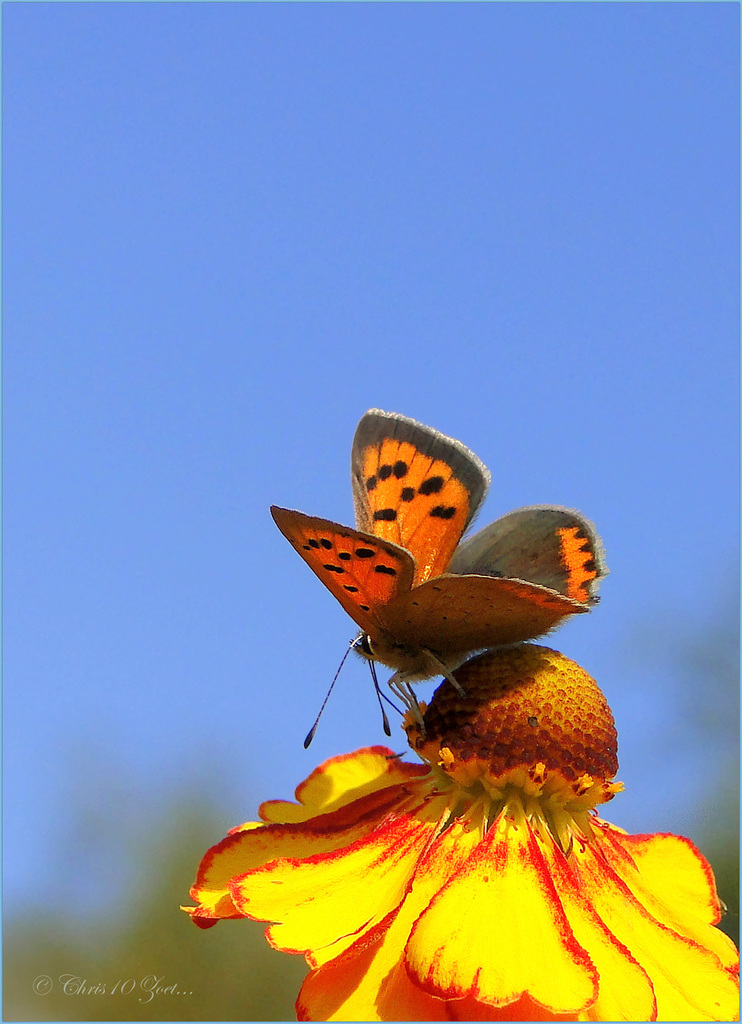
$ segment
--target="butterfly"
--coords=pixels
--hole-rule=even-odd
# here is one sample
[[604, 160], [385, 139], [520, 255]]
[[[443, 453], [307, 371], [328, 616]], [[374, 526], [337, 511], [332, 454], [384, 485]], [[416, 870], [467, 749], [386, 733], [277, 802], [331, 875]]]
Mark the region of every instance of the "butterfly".
[[408, 417], [372, 408], [360, 420], [353, 440], [351, 466], [356, 529], [275, 505], [270, 510], [279, 529], [360, 628], [355, 647], [362, 654], [395, 670], [389, 684], [410, 704], [410, 683], [443, 674], [456, 686], [454, 670], [473, 651], [536, 638], [548, 632], [572, 615], [587, 612], [597, 602], [596, 589], [606, 572], [601, 542], [592, 524], [579, 513], [559, 506], [532, 506], [509, 512], [466, 540], [460, 540], [487, 495], [491, 475], [479, 458], [461, 443]]

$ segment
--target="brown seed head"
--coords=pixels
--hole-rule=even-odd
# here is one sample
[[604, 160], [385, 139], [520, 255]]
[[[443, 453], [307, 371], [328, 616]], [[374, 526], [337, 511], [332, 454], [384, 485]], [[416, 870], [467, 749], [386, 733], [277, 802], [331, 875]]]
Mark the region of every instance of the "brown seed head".
[[[424, 715], [424, 732], [410, 717], [406, 725], [410, 745], [423, 757], [466, 785], [477, 779], [496, 786], [524, 772], [532, 779], [549, 777], [576, 793], [581, 786], [607, 783], [617, 772], [617, 736], [610, 708], [594, 680], [572, 660], [548, 648], [526, 643], [488, 651], [467, 661], [455, 671], [455, 678], [465, 693], [463, 697], [448, 680], [441, 683]], [[602, 799], [609, 799], [607, 789]]]

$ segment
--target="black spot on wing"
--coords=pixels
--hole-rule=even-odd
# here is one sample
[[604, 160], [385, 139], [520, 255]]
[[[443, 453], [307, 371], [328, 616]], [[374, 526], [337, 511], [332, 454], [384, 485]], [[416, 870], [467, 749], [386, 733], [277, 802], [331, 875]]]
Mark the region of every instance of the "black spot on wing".
[[440, 492], [444, 484], [444, 479], [440, 476], [432, 476], [425, 480], [418, 489], [419, 493], [423, 495], [428, 495]]
[[429, 513], [430, 516], [447, 520], [453, 518], [456, 512], [456, 508], [453, 506], [445, 506], [439, 505], [431, 509]]

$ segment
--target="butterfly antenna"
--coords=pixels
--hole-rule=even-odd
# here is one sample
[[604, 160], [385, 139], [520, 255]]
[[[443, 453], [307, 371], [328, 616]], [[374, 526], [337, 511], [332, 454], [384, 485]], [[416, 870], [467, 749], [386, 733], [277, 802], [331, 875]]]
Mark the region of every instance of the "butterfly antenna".
[[322, 714], [348, 655], [356, 643], [356, 638], [351, 642], [342, 659], [320, 708], [319, 712], [312, 727], [306, 737], [303, 745], [306, 750], [309, 747], [313, 739]]
[[370, 662], [372, 677], [374, 678], [375, 686], [377, 693], [397, 714], [402, 715], [404, 714], [403, 710], [397, 706], [394, 702], [384, 691], [379, 685], [376, 675], [375, 664], [374, 662]]
[[395, 710], [399, 710], [382, 692], [380, 688], [374, 662], [369, 659], [369, 665], [377, 698], [382, 716], [383, 728], [386, 735], [391, 738], [391, 731], [387, 715], [382, 703], [382, 696], [387, 700]]

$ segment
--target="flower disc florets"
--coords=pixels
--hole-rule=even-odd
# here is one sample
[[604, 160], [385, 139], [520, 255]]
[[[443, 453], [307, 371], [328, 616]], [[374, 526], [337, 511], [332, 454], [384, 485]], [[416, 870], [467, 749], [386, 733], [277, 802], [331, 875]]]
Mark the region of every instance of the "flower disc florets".
[[610, 781], [617, 772], [617, 736], [611, 711], [595, 681], [580, 666], [554, 651], [531, 643], [489, 651], [469, 661], [454, 673], [460, 692], [447, 679], [437, 690], [420, 724], [409, 714], [405, 726], [412, 749], [458, 785], [475, 789], [478, 785], [494, 797], [508, 787], [522, 787], [529, 795], [544, 794], [573, 805], [592, 806], [610, 799], [621, 786]]

